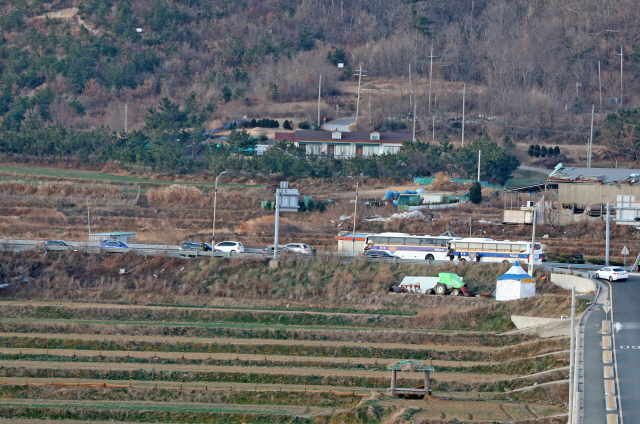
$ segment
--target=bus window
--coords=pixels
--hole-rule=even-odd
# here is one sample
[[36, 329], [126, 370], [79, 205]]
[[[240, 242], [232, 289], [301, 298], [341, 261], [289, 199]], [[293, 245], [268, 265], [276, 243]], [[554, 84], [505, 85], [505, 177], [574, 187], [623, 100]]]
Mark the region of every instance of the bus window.
[[482, 244], [480, 243], [469, 243], [469, 249], [472, 250], [481, 250], [482, 248]]
[[456, 242], [454, 246], [456, 250], [468, 250], [469, 246], [469, 243]]
[[406, 238], [405, 241], [405, 245], [417, 246], [420, 245], [420, 239], [416, 238]]
[[380, 245], [387, 245], [388, 243], [388, 238], [386, 237], [375, 237], [374, 239], [374, 243]]
[[492, 252], [497, 251], [497, 245], [492, 243], [490, 244], [485, 243], [484, 245], [483, 243], [483, 251], [490, 251]]
[[528, 248], [526, 244], [522, 244], [518, 246], [520, 246], [520, 252], [523, 253], [528, 251]]
[[388, 243], [388, 244], [393, 245], [404, 245], [404, 241], [405, 239], [401, 237], [390, 237]]
[[541, 244], [539, 243], [535, 243], [535, 248], [536, 250], [540, 250], [541, 248]]
[[431, 240], [430, 238], [421, 238], [420, 241], [420, 245], [423, 246], [430, 246], [432, 245]]
[[501, 251], [507, 251], [507, 252], [511, 251], [511, 244], [499, 244], [498, 246], [498, 250]]

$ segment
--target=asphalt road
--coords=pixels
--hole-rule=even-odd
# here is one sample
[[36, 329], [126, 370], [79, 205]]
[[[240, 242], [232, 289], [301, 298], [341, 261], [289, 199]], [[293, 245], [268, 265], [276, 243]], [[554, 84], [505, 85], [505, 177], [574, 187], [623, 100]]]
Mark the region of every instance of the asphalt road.
[[623, 418], [626, 423], [640, 423], [640, 369], [638, 365], [640, 361], [640, 302], [638, 302], [637, 293], [640, 288], [640, 276], [633, 276], [625, 283], [612, 283], [612, 307], [615, 337], [617, 365]]

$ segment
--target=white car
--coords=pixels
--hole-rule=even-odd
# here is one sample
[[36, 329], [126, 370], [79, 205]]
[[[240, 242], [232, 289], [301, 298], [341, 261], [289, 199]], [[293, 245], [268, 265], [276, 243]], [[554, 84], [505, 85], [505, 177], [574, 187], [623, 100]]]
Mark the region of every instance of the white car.
[[227, 252], [232, 254], [239, 253], [244, 253], [244, 247], [242, 243], [234, 241], [225, 241], [215, 245], [213, 248], [223, 252]]
[[611, 282], [612, 281], [626, 281], [628, 278], [628, 273], [623, 268], [615, 267], [604, 267], [596, 272], [596, 279], [607, 279]]
[[312, 248], [309, 246], [305, 244], [299, 243], [289, 243], [284, 246], [285, 249], [289, 252], [297, 254], [309, 255], [312, 254]]

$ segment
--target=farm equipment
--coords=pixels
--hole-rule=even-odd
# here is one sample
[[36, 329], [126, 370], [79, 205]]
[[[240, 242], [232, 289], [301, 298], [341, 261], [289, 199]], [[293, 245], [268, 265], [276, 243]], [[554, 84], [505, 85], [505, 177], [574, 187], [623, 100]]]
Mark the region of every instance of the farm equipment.
[[453, 296], [458, 296], [463, 295], [467, 297], [472, 295], [467, 285], [463, 282], [463, 278], [454, 273], [439, 273], [438, 277], [425, 277], [409, 276], [405, 277], [399, 286], [394, 286], [390, 288], [390, 292], [399, 293], [429, 294], [444, 295], [449, 294]]

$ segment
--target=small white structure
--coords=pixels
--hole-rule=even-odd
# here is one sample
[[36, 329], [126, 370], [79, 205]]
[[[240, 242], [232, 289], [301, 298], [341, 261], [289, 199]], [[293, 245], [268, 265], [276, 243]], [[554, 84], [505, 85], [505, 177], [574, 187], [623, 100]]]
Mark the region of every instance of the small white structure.
[[117, 240], [122, 241], [128, 244], [131, 243], [131, 244], [135, 243], [135, 237], [137, 233], [135, 232], [109, 232], [107, 233], [92, 233], [90, 236], [90, 241], [99, 243], [105, 240]]
[[504, 275], [498, 277], [497, 281], [496, 296], [496, 301], [505, 301], [531, 297], [535, 296], [535, 279], [528, 274], [519, 264], [520, 263], [516, 262]]

